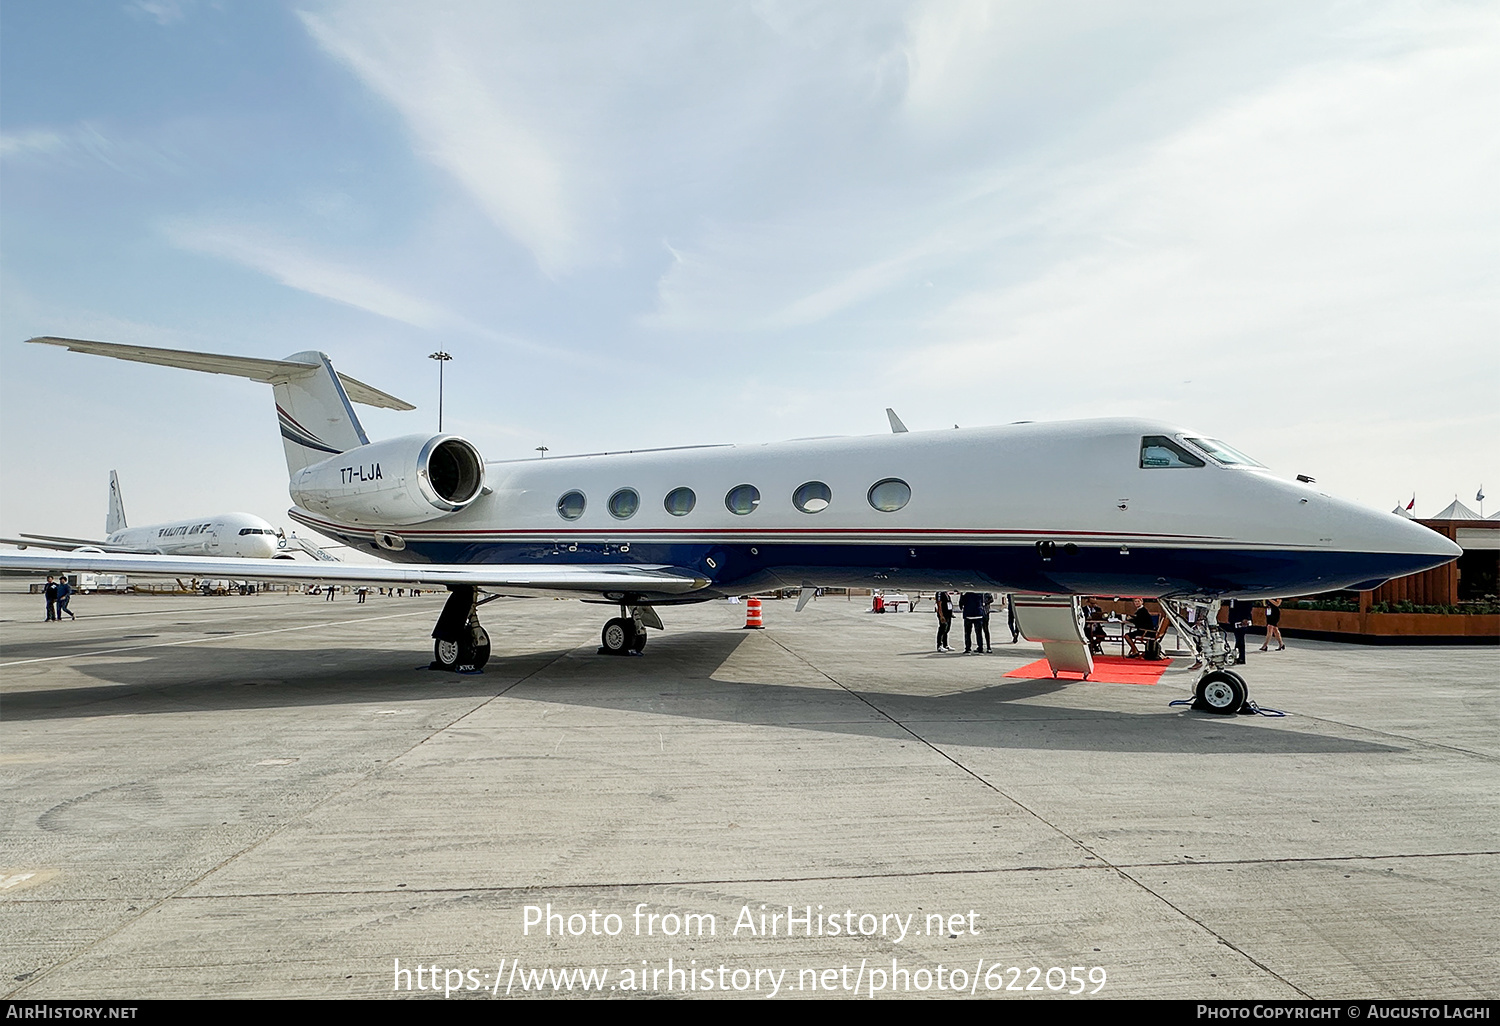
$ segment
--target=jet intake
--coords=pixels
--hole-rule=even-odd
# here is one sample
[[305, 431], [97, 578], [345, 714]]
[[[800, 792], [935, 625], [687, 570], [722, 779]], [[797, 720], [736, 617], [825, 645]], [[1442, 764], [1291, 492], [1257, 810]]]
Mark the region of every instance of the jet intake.
[[413, 435], [360, 446], [300, 470], [292, 476], [289, 486], [290, 496], [298, 506], [350, 524], [407, 525], [438, 519], [468, 507], [482, 492], [484, 484], [484, 463], [477, 449], [469, 441], [454, 435]]

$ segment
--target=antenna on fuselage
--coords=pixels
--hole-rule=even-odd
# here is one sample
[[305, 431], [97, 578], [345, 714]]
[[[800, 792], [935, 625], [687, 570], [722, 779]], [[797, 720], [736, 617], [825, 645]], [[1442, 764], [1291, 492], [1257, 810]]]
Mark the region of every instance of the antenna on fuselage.
[[897, 415], [892, 408], [886, 408], [886, 413], [893, 433], [908, 433], [908, 429]]

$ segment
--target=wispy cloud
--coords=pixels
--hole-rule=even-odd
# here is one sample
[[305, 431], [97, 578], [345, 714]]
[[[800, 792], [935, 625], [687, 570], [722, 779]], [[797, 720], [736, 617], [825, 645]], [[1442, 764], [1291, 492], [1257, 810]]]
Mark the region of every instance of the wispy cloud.
[[48, 129], [35, 129], [21, 132], [0, 134], [0, 158], [8, 159], [50, 155], [60, 152], [69, 145], [69, 138], [59, 131]]
[[[564, 273], [584, 258], [570, 168], [541, 119], [528, 119], [519, 98], [525, 91], [510, 88], [487, 42], [506, 37], [503, 32], [484, 32], [421, 8], [359, 5], [325, 14], [302, 13], [303, 22], [318, 44], [400, 112], [424, 156], [453, 175], [492, 220], [529, 250], [545, 273]], [[480, 8], [470, 11], [482, 23], [492, 22]]]
[[39, 127], [0, 134], [0, 158], [8, 162], [30, 162], [38, 165], [76, 169], [99, 164], [136, 179], [143, 179], [160, 171], [181, 172], [181, 163], [169, 150], [140, 137], [123, 137], [94, 122], [83, 122], [65, 127]]
[[181, 22], [185, 19], [187, 10], [192, 6], [192, 0], [132, 0], [123, 7], [132, 16], [147, 18], [162, 26], [167, 26]]
[[263, 274], [288, 287], [425, 330], [455, 332], [544, 360], [544, 362], [596, 368], [613, 366], [613, 359], [582, 355], [554, 342], [544, 342], [513, 332], [480, 325], [437, 302], [391, 285], [388, 279], [312, 251], [306, 242], [277, 235], [259, 226], [218, 221], [184, 220], [167, 223], [162, 230], [166, 238], [177, 248], [226, 260]]
[[179, 221], [164, 226], [165, 236], [177, 247], [235, 262], [268, 276], [289, 287], [421, 328], [436, 329], [460, 325], [464, 322], [435, 303], [403, 292], [363, 272], [309, 252], [299, 243], [268, 235], [262, 229], [222, 223]]

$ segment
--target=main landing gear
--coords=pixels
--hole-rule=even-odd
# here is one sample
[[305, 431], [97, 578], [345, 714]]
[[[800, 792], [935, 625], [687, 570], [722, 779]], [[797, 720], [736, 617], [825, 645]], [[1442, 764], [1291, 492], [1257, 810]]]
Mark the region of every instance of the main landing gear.
[[1235, 664], [1237, 651], [1224, 632], [1217, 628], [1217, 601], [1160, 599], [1160, 605], [1180, 635], [1189, 639], [1200, 662], [1205, 663], [1205, 672], [1196, 684], [1193, 708], [1220, 715], [1251, 714], [1256, 711], [1254, 704], [1248, 700], [1248, 688], [1244, 678], [1230, 668]]
[[[495, 596], [479, 599], [476, 588], [466, 585], [449, 585], [450, 594], [432, 632], [434, 640], [434, 658], [431, 669], [462, 673], [477, 672], [487, 663], [491, 651], [490, 638], [478, 619], [477, 606]], [[621, 616], [609, 620], [602, 630], [600, 654], [625, 655], [642, 653], [647, 641], [647, 628], [664, 629], [661, 619], [650, 605], [620, 603]]]
[[478, 601], [475, 587], [464, 585], [451, 585], [449, 598], [445, 604], [432, 633], [435, 642], [432, 669], [463, 673], [477, 672], [485, 665], [490, 655], [491, 647], [489, 636], [479, 622], [477, 612]]
[[647, 643], [647, 627], [663, 630], [663, 623], [650, 605], [629, 605], [621, 603], [621, 616], [606, 621], [601, 634], [600, 654], [619, 655], [640, 654]]

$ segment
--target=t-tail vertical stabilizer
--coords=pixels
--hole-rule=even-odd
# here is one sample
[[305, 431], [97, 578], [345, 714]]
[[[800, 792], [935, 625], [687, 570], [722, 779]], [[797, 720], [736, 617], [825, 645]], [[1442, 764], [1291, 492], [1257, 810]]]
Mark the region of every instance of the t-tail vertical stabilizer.
[[283, 441], [289, 475], [293, 475], [311, 465], [369, 442], [347, 394], [326, 354], [314, 350], [288, 356], [282, 363], [304, 366], [305, 370], [289, 374], [273, 383], [278, 422]]

